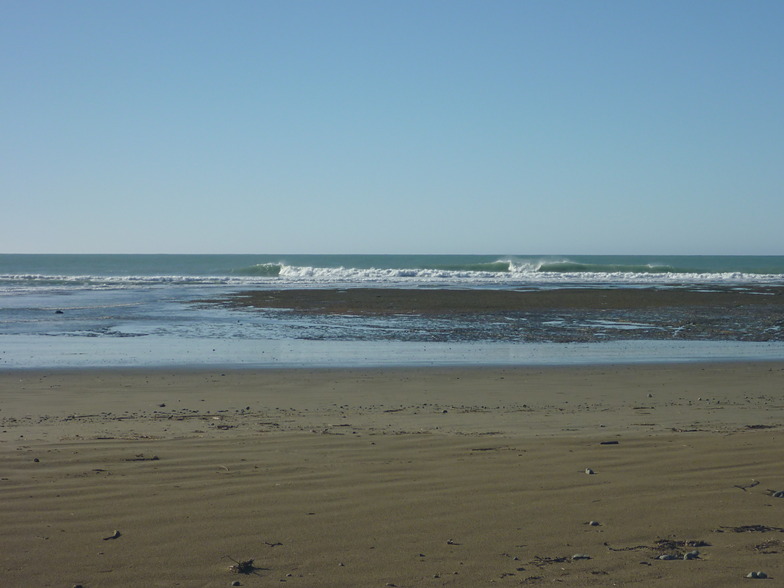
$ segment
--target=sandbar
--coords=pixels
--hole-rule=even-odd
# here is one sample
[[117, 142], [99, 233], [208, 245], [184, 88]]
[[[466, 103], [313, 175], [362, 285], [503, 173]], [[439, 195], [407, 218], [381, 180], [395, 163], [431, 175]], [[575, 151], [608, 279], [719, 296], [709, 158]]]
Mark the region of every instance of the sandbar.
[[568, 288], [525, 290], [473, 289], [395, 289], [375, 288], [258, 290], [238, 293], [219, 301], [227, 305], [263, 308], [281, 308], [310, 313], [376, 315], [408, 313], [428, 314], [477, 313], [564, 309], [575, 310], [669, 308], [695, 307], [721, 309], [731, 309], [744, 306], [765, 306], [779, 309], [784, 306], [784, 286], [761, 286], [739, 288], [723, 286], [698, 287], [596, 288]]

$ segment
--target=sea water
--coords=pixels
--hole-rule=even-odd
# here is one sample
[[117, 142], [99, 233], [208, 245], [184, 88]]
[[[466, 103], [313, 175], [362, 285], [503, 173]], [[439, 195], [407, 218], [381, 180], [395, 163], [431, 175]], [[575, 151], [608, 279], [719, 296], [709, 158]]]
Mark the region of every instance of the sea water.
[[684, 256], [484, 255], [0, 255], [0, 289], [80, 286], [92, 288], [155, 285], [232, 285], [277, 288], [355, 286], [409, 287], [445, 286], [504, 287], [563, 285], [626, 285], [704, 283], [740, 284], [745, 283], [781, 283], [784, 278], [784, 256]]
[[[623, 337], [616, 331], [646, 329], [645, 321], [612, 317], [616, 334], [602, 341], [608, 330], [594, 317], [563, 313], [542, 319], [543, 326], [526, 339], [510, 340], [508, 329], [466, 323], [464, 318], [407, 316], [389, 317], [307, 316], [279, 310], [258, 311], [228, 308], [204, 302], [244, 290], [303, 288], [478, 288], [489, 289], [612, 288], [709, 288], [717, 286], [750, 290], [763, 285], [784, 285], [784, 256], [723, 256], [397, 255], [0, 255], [0, 369], [135, 366], [221, 366], [270, 367], [409, 365], [527, 365], [645, 361], [761, 359], [784, 359], [784, 349], [777, 334], [766, 341], [721, 340], [683, 341], [668, 335]], [[589, 342], [573, 339], [567, 326], [576, 324], [584, 331], [600, 335]], [[536, 333], [550, 334], [537, 340]]]

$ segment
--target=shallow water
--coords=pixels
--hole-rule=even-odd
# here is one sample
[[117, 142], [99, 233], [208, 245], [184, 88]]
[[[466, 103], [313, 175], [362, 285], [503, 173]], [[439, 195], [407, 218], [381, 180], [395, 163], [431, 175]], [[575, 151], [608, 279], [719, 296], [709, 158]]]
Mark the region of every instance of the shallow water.
[[659, 258], [606, 257], [376, 256], [0, 256], [0, 368], [209, 365], [213, 366], [448, 365], [552, 364], [753, 359], [784, 359], [784, 321], [780, 315], [753, 308], [738, 308], [730, 314], [696, 314], [683, 309], [575, 311], [569, 309], [466, 315], [325, 316], [271, 309], [232, 309], [200, 302], [246, 289], [353, 287], [416, 288], [638, 288], [654, 284], [669, 288], [753, 287], [784, 282], [784, 258]]
[[524, 366], [733, 361], [784, 360], [784, 344], [714, 341], [619, 341], [600, 343], [532, 343], [524, 344], [493, 342], [430, 343], [411, 343], [396, 341], [332, 341], [207, 338], [184, 339], [174, 336], [156, 336], [121, 338], [0, 336], [0, 369], [46, 369], [136, 367], [179, 367], [227, 369], [234, 368], [261, 368], [448, 366]]

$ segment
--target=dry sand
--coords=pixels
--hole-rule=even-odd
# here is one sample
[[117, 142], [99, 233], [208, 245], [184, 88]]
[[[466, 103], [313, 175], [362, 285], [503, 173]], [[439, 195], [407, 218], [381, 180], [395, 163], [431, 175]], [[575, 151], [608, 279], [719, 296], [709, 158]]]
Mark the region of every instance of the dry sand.
[[[773, 584], [784, 581], [784, 501], [769, 492], [784, 489], [780, 432], [784, 418], [784, 363], [726, 364], [525, 369], [439, 369], [186, 372], [158, 371], [8, 372], [0, 375], [0, 585], [9, 587], [228, 586], [238, 580], [243, 586], [372, 587], [567, 585], [571, 586], [739, 586], [750, 571], [764, 570]], [[251, 575], [233, 573], [230, 560], [254, 560]], [[660, 554], [677, 554], [678, 561], [657, 560]], [[682, 560], [684, 552], [699, 551], [698, 559]]]

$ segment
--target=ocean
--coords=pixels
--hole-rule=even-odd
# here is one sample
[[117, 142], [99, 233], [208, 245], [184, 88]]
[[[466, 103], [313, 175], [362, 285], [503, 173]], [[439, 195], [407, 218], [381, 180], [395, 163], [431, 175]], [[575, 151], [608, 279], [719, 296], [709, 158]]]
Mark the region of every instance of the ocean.
[[784, 359], [783, 325], [774, 320], [751, 319], [753, 326], [711, 331], [699, 338], [685, 339], [669, 324], [684, 317], [645, 314], [625, 315], [589, 315], [562, 310], [544, 315], [508, 317], [489, 328], [485, 317], [413, 316], [323, 316], [272, 309], [249, 310], [206, 302], [239, 292], [253, 290], [335, 288], [476, 289], [535, 290], [574, 288], [753, 289], [784, 284], [784, 256], [401, 255], [74, 255], [0, 254], [0, 369], [32, 369], [102, 367], [303, 367], [407, 365], [522, 365], [754, 359]]

